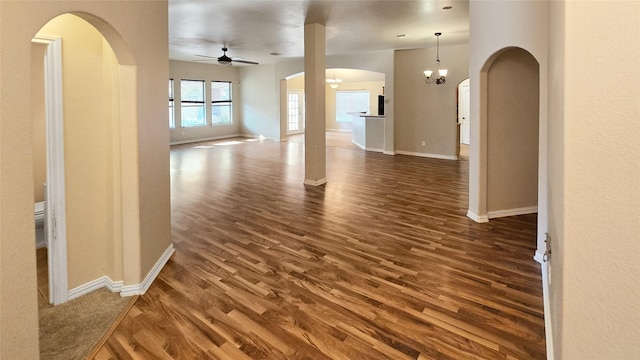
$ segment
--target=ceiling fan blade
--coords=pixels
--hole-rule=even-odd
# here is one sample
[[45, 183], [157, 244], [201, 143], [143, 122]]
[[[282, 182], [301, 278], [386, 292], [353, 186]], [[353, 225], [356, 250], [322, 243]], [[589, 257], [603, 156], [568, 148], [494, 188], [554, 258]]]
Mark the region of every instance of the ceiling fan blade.
[[243, 60], [239, 60], [233, 59], [232, 62], [243, 63], [248, 64], [257, 65], [260, 63], [251, 61]]
[[211, 59], [216, 59], [216, 57], [203, 55], [195, 54], [194, 54], [195, 56]]

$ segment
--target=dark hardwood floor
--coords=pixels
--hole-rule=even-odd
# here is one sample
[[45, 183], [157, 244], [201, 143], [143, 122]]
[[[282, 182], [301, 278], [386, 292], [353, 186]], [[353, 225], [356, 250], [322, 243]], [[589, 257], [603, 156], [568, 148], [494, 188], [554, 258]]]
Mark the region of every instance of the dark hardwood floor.
[[303, 143], [236, 140], [173, 147], [171, 153], [172, 209], [172, 234], [176, 252], [145, 295], [141, 296], [98, 353], [94, 359], [512, 359], [545, 359], [545, 348], [540, 267], [532, 258], [535, 250], [536, 215], [496, 219], [482, 225], [467, 219], [468, 162], [371, 153], [337, 145], [327, 147], [327, 185], [318, 187], [304, 186]]

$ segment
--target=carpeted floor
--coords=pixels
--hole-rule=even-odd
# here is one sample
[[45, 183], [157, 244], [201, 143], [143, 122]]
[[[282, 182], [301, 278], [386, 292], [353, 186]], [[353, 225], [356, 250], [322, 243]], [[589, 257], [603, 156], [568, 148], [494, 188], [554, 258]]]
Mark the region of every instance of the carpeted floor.
[[[103, 288], [58, 306], [50, 305], [48, 299], [48, 277], [47, 248], [37, 249], [37, 263], [40, 336], [40, 360], [66, 360], [85, 359], [117, 320], [130, 308], [130, 304], [138, 298], [123, 298], [117, 293], [113, 293]], [[36, 221], [36, 234], [38, 241], [44, 236], [43, 221]]]
[[110, 329], [122, 313], [128, 309], [129, 302], [136, 300], [132, 298], [124, 298], [103, 288], [58, 306], [47, 305], [39, 307], [40, 337], [40, 360], [66, 360], [85, 359], [102, 338]]

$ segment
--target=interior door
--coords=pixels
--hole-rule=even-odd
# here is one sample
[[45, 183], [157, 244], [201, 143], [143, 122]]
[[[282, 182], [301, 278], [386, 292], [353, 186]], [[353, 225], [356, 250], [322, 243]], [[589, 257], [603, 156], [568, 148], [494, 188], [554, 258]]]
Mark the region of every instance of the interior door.
[[288, 101], [287, 110], [287, 135], [303, 133], [304, 129], [303, 96], [302, 91], [298, 90], [288, 90], [287, 95]]
[[469, 145], [470, 129], [470, 95], [469, 80], [467, 79], [460, 85], [459, 106], [460, 111], [459, 115], [460, 129], [460, 142], [463, 144]]

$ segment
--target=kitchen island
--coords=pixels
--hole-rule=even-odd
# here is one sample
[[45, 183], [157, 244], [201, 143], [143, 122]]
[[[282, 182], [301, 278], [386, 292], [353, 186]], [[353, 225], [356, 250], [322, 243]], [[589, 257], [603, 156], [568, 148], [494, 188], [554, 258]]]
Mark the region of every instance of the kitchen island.
[[385, 119], [385, 115], [370, 115], [359, 113], [351, 113], [352, 117], [352, 143], [364, 150], [368, 151], [383, 152], [384, 148]]

